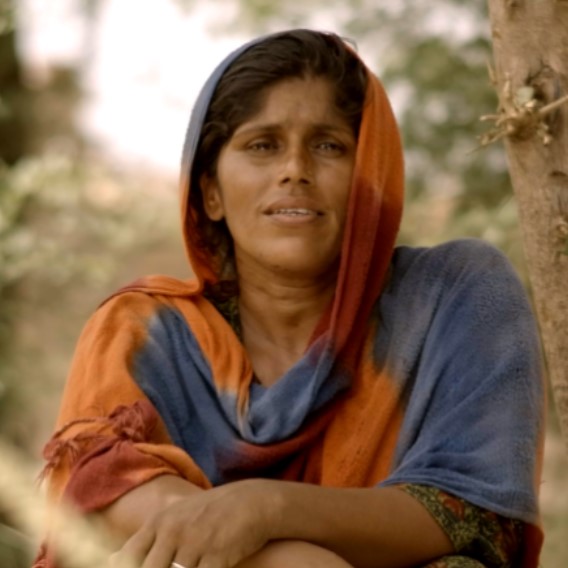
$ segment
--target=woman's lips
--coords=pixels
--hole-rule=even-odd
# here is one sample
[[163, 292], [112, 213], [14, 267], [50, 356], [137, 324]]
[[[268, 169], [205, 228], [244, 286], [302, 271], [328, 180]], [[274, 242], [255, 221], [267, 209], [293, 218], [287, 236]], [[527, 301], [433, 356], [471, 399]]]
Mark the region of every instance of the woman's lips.
[[323, 214], [317, 211], [303, 208], [287, 208], [285, 209], [278, 209], [273, 211], [268, 214], [268, 218], [271, 222], [281, 226], [285, 226], [290, 228], [311, 225], [315, 223], [319, 223], [322, 218], [323, 220]]
[[289, 197], [278, 200], [269, 205], [264, 212], [265, 214], [270, 216], [299, 218], [306, 217], [315, 217], [323, 215], [323, 211], [319, 208], [317, 203], [312, 199], [308, 198]]
[[302, 208], [281, 208], [271, 212], [270, 215], [280, 215], [303, 216], [316, 216], [320, 214], [316, 211], [310, 209]]

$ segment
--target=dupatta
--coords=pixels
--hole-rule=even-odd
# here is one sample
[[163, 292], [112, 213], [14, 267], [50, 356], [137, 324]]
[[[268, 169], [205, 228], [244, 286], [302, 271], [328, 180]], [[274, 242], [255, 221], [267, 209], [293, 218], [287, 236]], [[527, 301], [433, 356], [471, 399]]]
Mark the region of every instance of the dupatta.
[[542, 431], [542, 390], [538, 342], [533, 318], [520, 283], [501, 253], [477, 241], [461, 241], [429, 249], [395, 248], [403, 201], [403, 157], [397, 125], [382, 85], [370, 70], [358, 143], [335, 297], [313, 334], [304, 356], [271, 388], [256, 384], [246, 351], [230, 325], [203, 295], [204, 285], [218, 280], [213, 261], [197, 246], [194, 211], [189, 207], [191, 169], [205, 115], [216, 85], [228, 66], [262, 37], [233, 52], [214, 71], [197, 100], [186, 136], [181, 174], [181, 213], [187, 254], [195, 277], [186, 281], [163, 276], [147, 276], [118, 291], [99, 307], [81, 334], [64, 394], [56, 432], [45, 449], [51, 498], [71, 500], [83, 513], [102, 509], [133, 488], [161, 474], [176, 474], [204, 488], [248, 477], [271, 477], [339, 487], [364, 487], [410, 483], [432, 485], [495, 512], [528, 522], [524, 567], [536, 568], [542, 537], [538, 528], [537, 483], [540, 471]]

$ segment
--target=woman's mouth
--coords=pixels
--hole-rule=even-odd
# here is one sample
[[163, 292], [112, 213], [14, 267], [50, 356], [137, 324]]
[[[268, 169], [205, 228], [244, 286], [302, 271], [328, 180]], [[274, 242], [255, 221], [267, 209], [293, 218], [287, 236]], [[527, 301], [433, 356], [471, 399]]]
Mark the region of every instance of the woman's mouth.
[[300, 216], [317, 216], [322, 214], [317, 211], [311, 209], [301, 208], [279, 208], [268, 213], [271, 215], [277, 215]]
[[315, 199], [304, 196], [286, 196], [275, 199], [264, 211], [265, 215], [269, 216], [275, 220], [279, 220], [291, 222], [312, 221], [319, 217], [323, 216], [324, 212], [321, 208], [319, 203]]

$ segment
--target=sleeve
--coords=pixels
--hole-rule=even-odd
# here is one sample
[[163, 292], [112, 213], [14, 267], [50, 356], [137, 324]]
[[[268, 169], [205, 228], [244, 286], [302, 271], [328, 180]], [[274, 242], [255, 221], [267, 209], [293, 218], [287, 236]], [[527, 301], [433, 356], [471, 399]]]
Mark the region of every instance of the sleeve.
[[[407, 366], [405, 370], [393, 369], [393, 376], [403, 376], [406, 406], [392, 470], [384, 485], [407, 483], [437, 487], [498, 514], [532, 523], [538, 523], [538, 488], [541, 462], [544, 425], [544, 395], [540, 347], [534, 318], [523, 287], [504, 255], [489, 245], [476, 241], [462, 241], [433, 249], [413, 266], [397, 291], [397, 304], [404, 307], [397, 315], [399, 321], [408, 318], [402, 331], [394, 331], [399, 355], [394, 363]], [[412, 360], [404, 354], [414, 352]]]
[[430, 513], [447, 535], [453, 546], [455, 554], [438, 560], [433, 564], [428, 565], [429, 568], [445, 568], [475, 566], [510, 568], [516, 565], [521, 546], [524, 523], [496, 514], [436, 488], [418, 485], [407, 484], [396, 487], [417, 499]]
[[393, 318], [386, 323], [393, 326], [394, 354], [413, 354], [407, 357], [385, 357], [394, 377], [401, 377], [405, 403], [404, 417], [391, 471], [383, 486], [405, 484], [433, 487], [500, 516], [525, 523], [523, 539], [523, 566], [537, 567], [539, 552], [543, 539], [538, 508], [538, 492], [542, 462], [545, 399], [540, 345], [535, 320], [521, 282], [502, 253], [481, 241], [463, 240], [428, 249], [407, 263], [405, 276], [395, 283]]
[[131, 368], [134, 354], [147, 335], [146, 322], [155, 310], [156, 300], [142, 293], [127, 293], [116, 297], [99, 308], [87, 324], [78, 342], [64, 392], [58, 420], [58, 429], [43, 451], [47, 462], [42, 475], [47, 478], [50, 497], [56, 501], [62, 498], [71, 502], [81, 511], [88, 512], [102, 509], [133, 488], [161, 474], [179, 475], [202, 487], [209, 487], [208, 480], [188, 454], [173, 444], [159, 414], [133, 378]]

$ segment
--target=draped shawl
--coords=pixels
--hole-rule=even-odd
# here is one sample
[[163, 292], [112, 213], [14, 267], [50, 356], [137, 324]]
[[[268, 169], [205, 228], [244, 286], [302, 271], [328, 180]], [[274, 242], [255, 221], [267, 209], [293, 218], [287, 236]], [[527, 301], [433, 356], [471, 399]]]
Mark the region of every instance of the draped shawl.
[[219, 65], [205, 85], [194, 107], [184, 146], [181, 185], [182, 227], [194, 278], [184, 281], [162, 276], [148, 276], [115, 293], [96, 310], [80, 337], [64, 394], [56, 433], [45, 448], [51, 496], [68, 498], [84, 512], [99, 510], [140, 484], [165, 473], [180, 476], [204, 488], [248, 477], [270, 477], [338, 487], [365, 487], [412, 483], [434, 486], [494, 512], [526, 522], [524, 567], [536, 568], [541, 541], [537, 501], [543, 430], [541, 368], [535, 323], [522, 287], [503, 254], [477, 240], [461, 240], [430, 248], [395, 247], [403, 200], [403, 158], [398, 130], [387, 97], [378, 79], [369, 71], [335, 296], [314, 332], [303, 357], [272, 386], [265, 387], [253, 381], [253, 369], [243, 345], [227, 321], [203, 295], [204, 285], [218, 281], [214, 260], [196, 244], [196, 213], [190, 208], [191, 169], [205, 115], [219, 78], [238, 56], [259, 40], [238, 49]]

